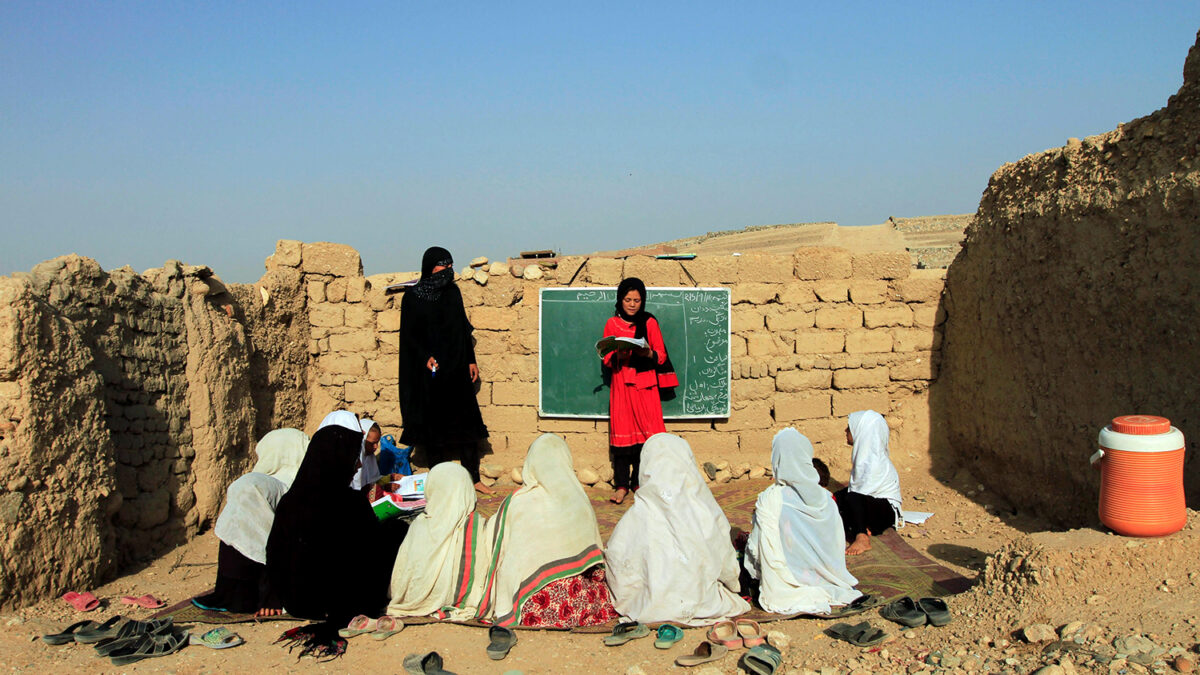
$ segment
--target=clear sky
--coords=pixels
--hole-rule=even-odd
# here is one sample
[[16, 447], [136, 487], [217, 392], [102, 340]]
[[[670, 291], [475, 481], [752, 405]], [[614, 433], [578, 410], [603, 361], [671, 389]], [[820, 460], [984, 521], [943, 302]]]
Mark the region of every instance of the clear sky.
[[421, 251], [433, 244], [449, 247], [460, 264], [479, 254], [498, 259], [532, 247], [586, 253], [753, 225], [834, 220], [846, 225], [875, 224], [894, 217], [973, 212], [991, 172], [1001, 164], [1155, 111], [1180, 87], [1183, 61], [1200, 25], [1200, 2], [765, 2], [743, 3], [399, 2], [6, 2], [0, 15], [0, 275], [64, 253], [89, 255], [109, 269], [129, 264], [139, 271], [173, 259], [212, 266], [226, 281], [254, 281], [278, 238], [343, 242], [361, 250], [367, 274], [418, 269]]

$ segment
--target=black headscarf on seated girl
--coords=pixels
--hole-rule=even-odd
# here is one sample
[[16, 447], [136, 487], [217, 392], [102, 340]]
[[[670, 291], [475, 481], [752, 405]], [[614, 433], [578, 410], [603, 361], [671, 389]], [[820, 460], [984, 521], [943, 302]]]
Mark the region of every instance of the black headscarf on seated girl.
[[[649, 319], [653, 318], [657, 321], [653, 314], [646, 311], [647, 301], [647, 292], [644, 282], [636, 277], [630, 277], [621, 281], [617, 289], [615, 315], [633, 324], [635, 331], [634, 337], [638, 339], [647, 339], [647, 332], [646, 325]], [[630, 365], [638, 372], [653, 370], [659, 374], [659, 387], [672, 387], [678, 384], [669, 355], [664, 354], [665, 360], [660, 366], [655, 359], [650, 357], [633, 356], [630, 360]], [[631, 290], [635, 290], [640, 294], [642, 302], [638, 312], [631, 316], [624, 311], [622, 300]]]
[[361, 432], [334, 425], [320, 429], [313, 436], [292, 486], [279, 502], [267, 544], [267, 573], [272, 586], [278, 594], [286, 611], [296, 617], [327, 621], [343, 627], [356, 614], [375, 615], [385, 601], [391, 561], [379, 561], [380, 525], [365, 497], [350, 487], [363, 437]]

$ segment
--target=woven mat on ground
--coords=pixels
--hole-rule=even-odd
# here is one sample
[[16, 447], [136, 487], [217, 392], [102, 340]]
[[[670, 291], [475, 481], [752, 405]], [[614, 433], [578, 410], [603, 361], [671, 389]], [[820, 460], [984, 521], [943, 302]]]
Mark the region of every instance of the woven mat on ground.
[[[873, 548], [865, 554], [847, 558], [848, 569], [860, 582], [858, 587], [861, 592], [879, 597], [885, 602], [906, 595], [914, 597], [947, 596], [963, 592], [971, 586], [972, 581], [929, 559], [914, 549], [893, 529], [873, 540]], [[734, 535], [751, 530], [753, 510], [758, 494], [773, 482], [769, 479], [743, 480], [712, 486], [712, 493], [727, 515]], [[633, 502], [632, 495], [622, 506], [610, 503], [611, 490], [590, 489], [585, 490], [592, 501], [602, 538], [607, 541], [620, 518]], [[186, 601], [160, 611], [156, 616], [174, 616], [177, 622], [232, 623], [257, 620], [252, 616], [200, 610]], [[511, 488], [489, 496], [479, 495], [478, 507], [484, 515], [493, 515], [506, 496], [512, 492]], [[742, 617], [762, 622], [783, 620], [805, 616], [816, 618], [833, 618], [819, 615], [777, 615], [755, 607]], [[578, 633], [610, 633], [613, 624], [571, 629]], [[434, 623], [438, 620], [427, 617], [407, 617], [403, 619], [408, 626]], [[461, 622], [465, 625], [485, 627], [481, 622]], [[294, 619], [284, 616], [264, 620]]]
[[[192, 623], [221, 624], [278, 621], [300, 621], [286, 614], [268, 617], [257, 617], [251, 613], [224, 612], [202, 609], [193, 605], [190, 598], [181, 602], [162, 609], [155, 613], [152, 618], [159, 618], [172, 617], [176, 624]], [[197, 597], [209, 595], [209, 590]]]

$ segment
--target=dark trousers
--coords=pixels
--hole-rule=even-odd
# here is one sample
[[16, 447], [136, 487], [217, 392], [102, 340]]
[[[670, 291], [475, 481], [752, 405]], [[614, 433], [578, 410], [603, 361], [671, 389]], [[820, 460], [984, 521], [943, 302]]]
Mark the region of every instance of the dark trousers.
[[846, 541], [851, 543], [858, 534], [867, 533], [877, 536], [895, 524], [895, 512], [890, 502], [885, 499], [849, 491], [848, 487], [833, 493], [842, 519]]
[[480, 482], [480, 476], [479, 470], [481, 455], [479, 442], [438, 445], [430, 445], [421, 448], [430, 467], [431, 468], [442, 462], [458, 460], [469, 473], [473, 482]]
[[642, 449], [642, 443], [630, 446], [610, 446], [610, 451], [614, 473], [614, 487], [632, 490], [638, 488], [638, 477], [640, 466], [640, 453]]

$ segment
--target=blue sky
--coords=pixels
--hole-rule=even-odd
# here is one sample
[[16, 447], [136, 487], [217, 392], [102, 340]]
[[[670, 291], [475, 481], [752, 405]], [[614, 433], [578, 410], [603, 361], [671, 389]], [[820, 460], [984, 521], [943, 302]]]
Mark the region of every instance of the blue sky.
[[463, 262], [476, 255], [500, 258], [533, 247], [583, 253], [754, 225], [829, 220], [860, 226], [899, 216], [974, 212], [990, 173], [1001, 164], [1155, 111], [1179, 88], [1184, 58], [1200, 27], [1199, 2], [625, 3], [433, 3], [13, 2], [0, 3], [0, 275], [27, 269], [41, 260], [72, 252], [94, 257], [107, 269], [129, 264], [139, 271], [171, 259], [212, 266], [226, 281], [254, 281], [278, 238], [343, 242], [359, 248], [368, 274], [416, 269], [427, 245], [445, 245]]

